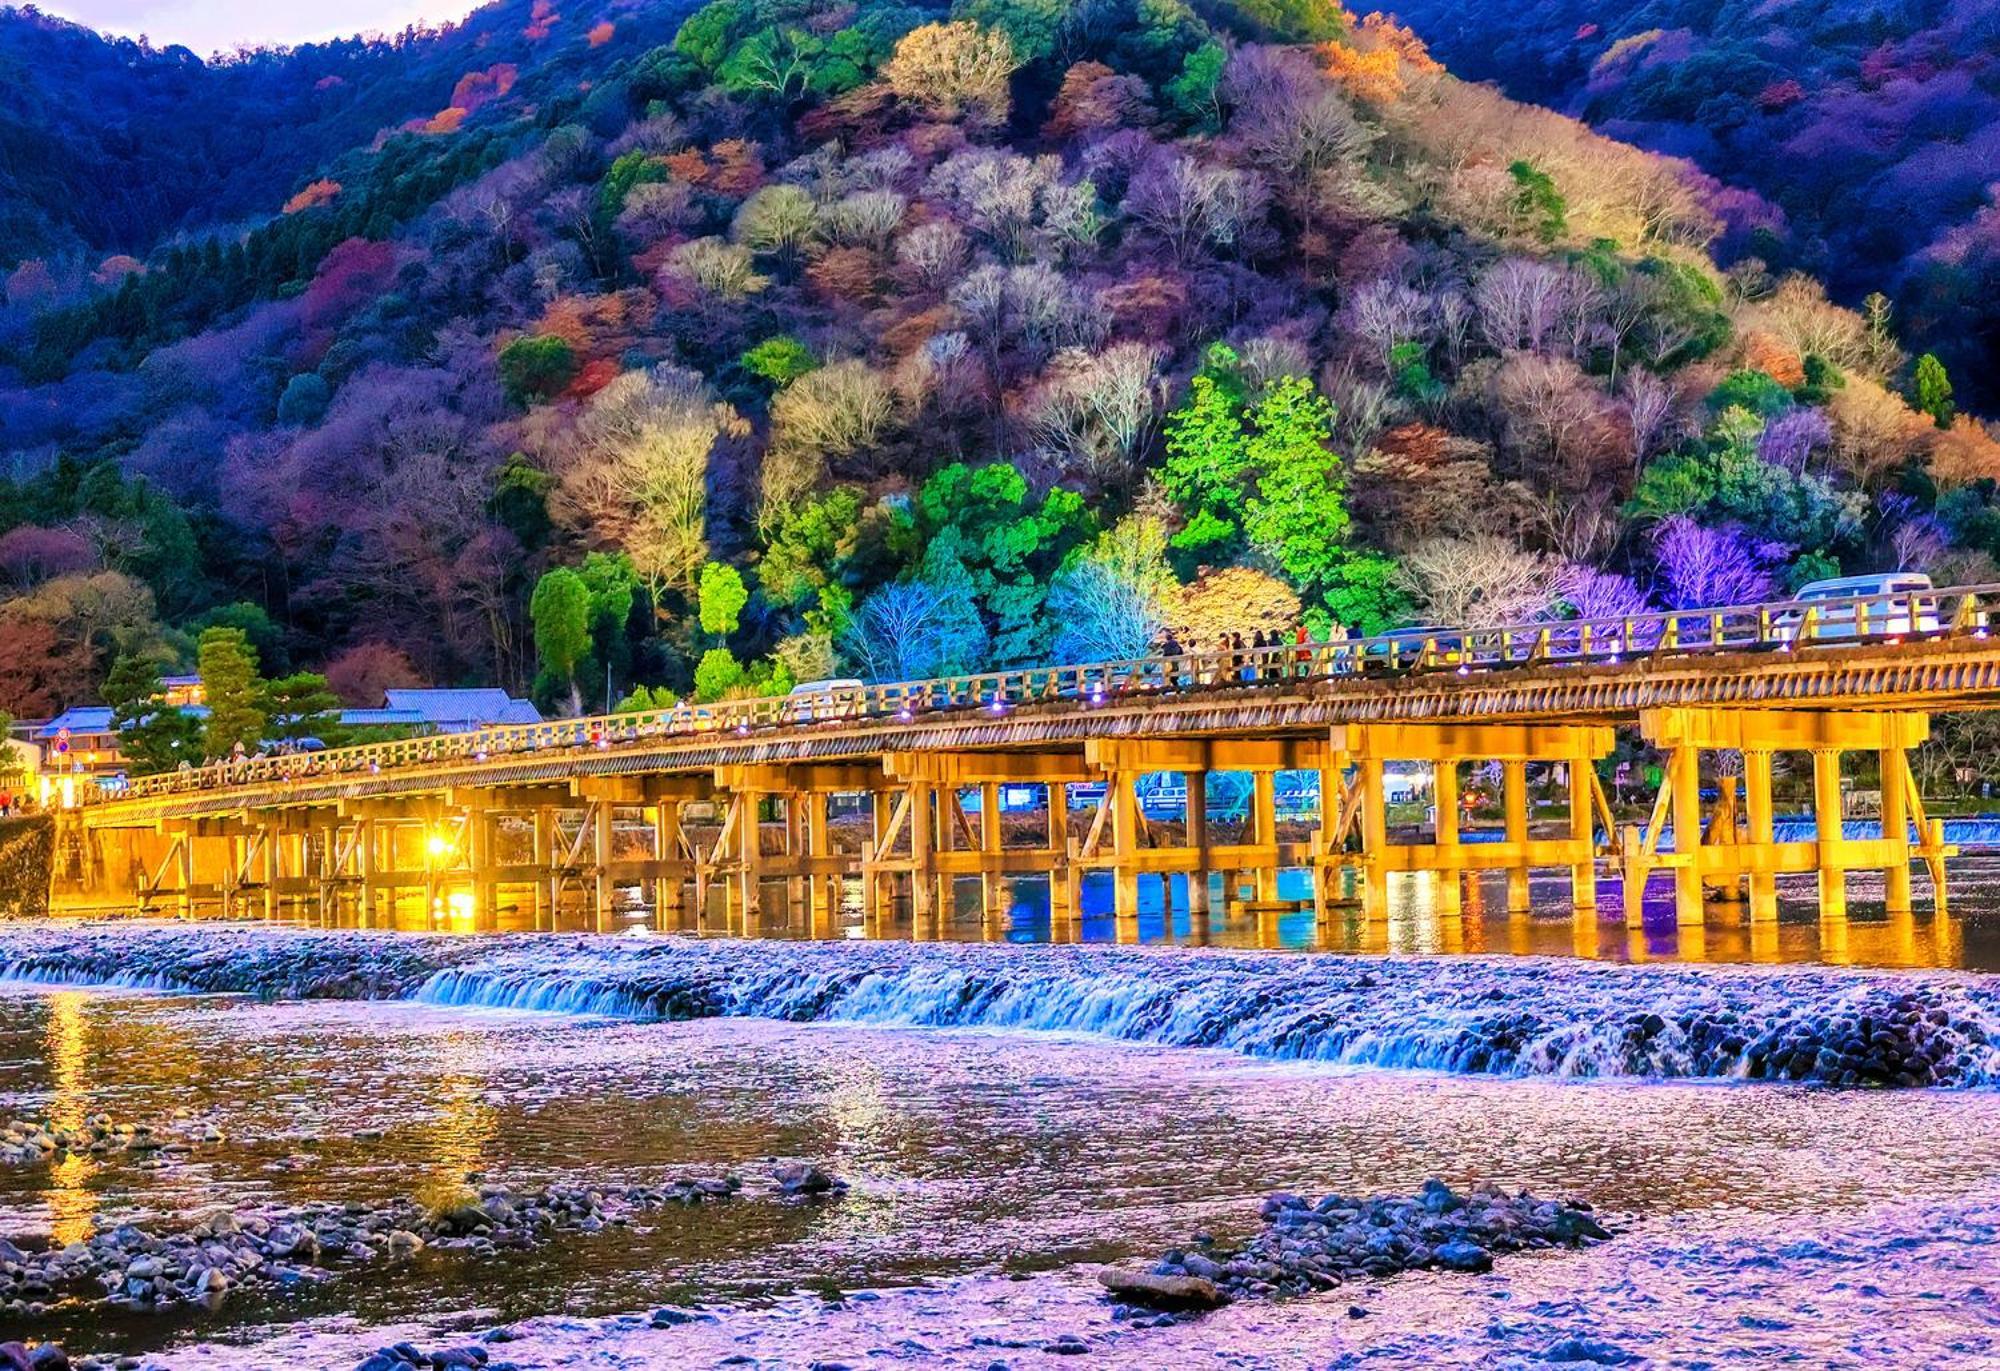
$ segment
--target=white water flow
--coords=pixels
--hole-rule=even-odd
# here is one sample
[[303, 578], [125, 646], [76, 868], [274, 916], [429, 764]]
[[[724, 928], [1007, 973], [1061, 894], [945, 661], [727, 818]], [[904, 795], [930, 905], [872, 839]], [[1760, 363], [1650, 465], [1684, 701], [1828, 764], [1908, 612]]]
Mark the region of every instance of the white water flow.
[[1035, 1030], [1166, 1046], [1226, 1048], [1249, 1057], [1504, 1076], [1670, 1079], [1784, 1079], [1843, 1085], [1991, 1087], [2000, 1076], [2000, 984], [1962, 973], [1877, 973], [1825, 967], [1613, 966], [1544, 957], [1434, 959], [1306, 957], [1211, 950], [602, 939], [526, 935], [478, 939], [176, 927], [138, 938], [104, 929], [7, 934], [5, 975], [24, 980], [348, 999], [412, 999], [433, 1005], [661, 1020], [740, 1017], [918, 1027]]

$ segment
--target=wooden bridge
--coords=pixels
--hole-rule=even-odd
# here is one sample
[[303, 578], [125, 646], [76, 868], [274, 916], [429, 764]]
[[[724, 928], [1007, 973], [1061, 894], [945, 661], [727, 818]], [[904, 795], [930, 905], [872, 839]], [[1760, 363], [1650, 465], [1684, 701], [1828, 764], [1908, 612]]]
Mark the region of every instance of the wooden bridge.
[[[1504, 871], [1510, 908], [1526, 909], [1531, 872], [1566, 872], [1578, 910], [1596, 911], [1601, 874], [1619, 879], [1626, 921], [1637, 924], [1649, 879], [1669, 871], [1679, 920], [1698, 925], [1711, 898], [1746, 899], [1752, 921], [1775, 919], [1779, 873], [1815, 872], [1823, 913], [1845, 912], [1847, 871], [1882, 870], [1890, 913], [1910, 911], [1913, 862], [1923, 862], [1937, 909], [1946, 899], [1942, 827], [1927, 817], [1908, 759], [1935, 713], [2000, 704], [2000, 649], [1987, 630], [2000, 585], [1949, 590], [1455, 631], [1009, 672], [553, 722], [283, 756], [143, 778], [83, 795], [61, 815], [52, 907], [61, 912], [135, 911], [467, 930], [627, 926], [756, 936], [780, 909], [789, 932], [833, 937], [858, 896], [862, 931], [934, 937], [972, 882], [989, 936], [1005, 936], [1010, 877], [1047, 875], [1054, 937], [1076, 937], [1084, 874], [1109, 873], [1118, 937], [1136, 938], [1140, 882], [1184, 875], [1190, 915], [1206, 924], [1216, 872], [1226, 901], [1262, 910], [1278, 906], [1278, 872], [1309, 869], [1317, 908], [1386, 916], [1392, 880], [1427, 872], [1440, 913], [1456, 913], [1466, 877]], [[1657, 749], [1663, 773], [1647, 822], [1620, 824], [1598, 772], [1623, 733]], [[1811, 841], [1774, 841], [1774, 759], [1809, 756], [1817, 831]], [[1430, 815], [1414, 827], [1394, 824], [1385, 779], [1392, 763], [1418, 763], [1430, 773]], [[1461, 806], [1468, 766], [1498, 778], [1498, 841], [1466, 841]], [[1846, 770], [1879, 790], [1880, 837], [1847, 837], [1841, 825]], [[1318, 814], [1281, 824], [1275, 798], [1279, 772], [1318, 773]], [[1205, 795], [1216, 773], [1248, 773], [1251, 799], [1241, 823], [1214, 823]], [[1138, 783], [1159, 771], [1186, 777], [1184, 816], [1148, 821]], [[1535, 782], [1559, 812], [1531, 822]]]

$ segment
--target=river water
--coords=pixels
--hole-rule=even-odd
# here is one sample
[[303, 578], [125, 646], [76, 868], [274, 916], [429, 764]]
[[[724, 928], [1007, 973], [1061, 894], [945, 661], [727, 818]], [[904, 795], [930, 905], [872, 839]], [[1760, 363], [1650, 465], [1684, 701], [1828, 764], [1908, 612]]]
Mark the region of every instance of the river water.
[[[505, 1325], [516, 1337], [491, 1351], [521, 1367], [1547, 1366], [1564, 1358], [1662, 1366], [2000, 1367], [2000, 984], [1967, 972], [1882, 972], [1819, 966], [1608, 966], [1570, 957], [1350, 958], [1195, 949], [896, 947], [523, 937], [471, 940], [225, 929], [0, 931], [0, 1115], [162, 1121], [193, 1112], [225, 1134], [155, 1168], [123, 1156], [0, 1170], [0, 1235], [64, 1243], [123, 1220], [168, 1222], [205, 1208], [420, 1195], [476, 1172], [513, 1185], [659, 1183], [682, 1171], [766, 1173], [775, 1159], [813, 1161], [852, 1183], [846, 1197], [811, 1207], [751, 1201], [689, 1209], [483, 1261], [443, 1251], [316, 1288], [165, 1318], [64, 1311], [24, 1331], [169, 1367], [346, 1367], [401, 1336], [431, 1347]], [[1247, 1237], [1266, 1192], [1410, 1193], [1430, 1176], [1588, 1198], [1619, 1233], [1594, 1250], [1504, 1258], [1491, 1276], [1410, 1274], [1285, 1304], [1243, 1304], [1170, 1329], [1116, 1323], [1089, 1277], [1093, 1262], [1154, 1255], [1202, 1230]], [[1860, 1090], [1757, 1079], [1698, 1053], [1673, 1025], [1706, 1014], [1758, 1033], [1826, 1034], [1903, 997], [1945, 1016], [1958, 1045], [1933, 1089]], [[709, 1310], [714, 1321], [655, 1331], [628, 1316], [668, 1303]], [[1533, 947], [1570, 951], [1565, 920], [1541, 920]], [[1086, 1340], [1088, 1357], [1042, 1350], [1064, 1332]], [[1976, 916], [1948, 944], [1993, 946]], [[162, 993], [220, 985], [260, 994]]]

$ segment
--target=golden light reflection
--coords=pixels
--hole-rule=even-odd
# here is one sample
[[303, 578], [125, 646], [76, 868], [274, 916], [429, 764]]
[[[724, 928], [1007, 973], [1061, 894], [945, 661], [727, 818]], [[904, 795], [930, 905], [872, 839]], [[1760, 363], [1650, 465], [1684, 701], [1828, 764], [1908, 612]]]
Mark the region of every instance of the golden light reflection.
[[467, 1173], [486, 1169], [489, 1152], [497, 1131], [497, 1113], [484, 1100], [489, 1078], [487, 1069], [492, 1040], [483, 1033], [465, 1032], [446, 1034], [438, 1044], [437, 1052], [441, 1069], [433, 1088], [437, 1106], [423, 1165], [425, 1180], [416, 1187], [418, 1198], [430, 1203], [465, 1185]]
[[[89, 997], [81, 991], [53, 991], [48, 997], [47, 1056], [52, 1096], [48, 1114], [49, 1125], [58, 1129], [79, 1129], [89, 1117], [87, 1074], [90, 1046]], [[47, 1198], [51, 1216], [51, 1242], [59, 1247], [87, 1239], [92, 1233], [99, 1199], [88, 1184], [97, 1166], [87, 1154], [66, 1153], [50, 1168]]]

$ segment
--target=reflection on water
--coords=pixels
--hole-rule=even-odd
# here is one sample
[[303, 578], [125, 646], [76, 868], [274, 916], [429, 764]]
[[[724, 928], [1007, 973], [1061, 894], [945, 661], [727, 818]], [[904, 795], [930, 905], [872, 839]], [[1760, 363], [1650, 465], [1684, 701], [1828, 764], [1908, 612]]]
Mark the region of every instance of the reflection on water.
[[[1048, 876], [1008, 878], [1005, 908], [990, 926], [982, 913], [978, 877], [958, 881], [952, 908], [937, 936], [952, 941], [1155, 943], [1351, 953], [1560, 955], [1620, 962], [1820, 963], [1882, 967], [2000, 970], [2000, 856], [1985, 855], [1952, 861], [1949, 914], [1933, 915], [1920, 877], [1916, 914], [1896, 916], [1885, 913], [1880, 873], [1850, 872], [1848, 915], [1821, 917], [1812, 875], [1779, 877], [1780, 917], [1775, 923], [1750, 920], [1745, 904], [1712, 903], [1702, 926], [1678, 926], [1669, 882], [1654, 881], [1640, 929], [1626, 927], [1618, 881], [1601, 880], [1597, 914], [1573, 914], [1566, 874], [1531, 882], [1532, 910], [1508, 913], [1504, 873], [1491, 873], [1465, 885], [1460, 913], [1440, 913], [1435, 874], [1421, 873], [1392, 880], [1389, 918], [1369, 921], [1352, 904], [1317, 914], [1310, 871], [1210, 876], [1207, 918], [1190, 914], [1189, 876], [1145, 877], [1138, 882], [1138, 919], [1122, 930], [1114, 917], [1110, 874], [1094, 871], [1081, 879], [1080, 917], [1068, 926], [1052, 918]], [[850, 891], [836, 936], [865, 936], [858, 892]], [[803, 920], [767, 917], [760, 935], [806, 937]], [[913, 930], [906, 904], [881, 936], [909, 939]], [[772, 899], [766, 905], [782, 912], [786, 902]]]
[[[165, 1321], [75, 1317], [47, 1327], [90, 1346], [154, 1347], [262, 1335], [275, 1323], [350, 1315], [375, 1325], [486, 1309], [485, 1319], [643, 1309], [678, 1295], [731, 1302], [798, 1287], [883, 1285], [984, 1270], [1037, 1270], [1160, 1250], [1200, 1228], [1241, 1234], [1268, 1190], [1409, 1191], [1430, 1174], [1577, 1194], [1641, 1223], [1746, 1222], [1771, 1230], [1916, 1198], [1939, 1204], [2000, 1193], [2000, 1094], [1989, 1092], [1838, 1092], [1778, 1086], [1579, 1085], [1253, 1063], [1218, 1053], [974, 1032], [911, 1032], [739, 1020], [638, 1024], [376, 1004], [20, 995], [0, 998], [0, 1111], [79, 1107], [134, 1119], [211, 1106], [231, 1142], [159, 1171], [114, 1156], [73, 1181], [33, 1167], [0, 1172], [0, 1233], [58, 1235], [83, 1191], [100, 1225], [231, 1204], [374, 1199], [413, 1192], [461, 1164], [515, 1184], [584, 1179], [606, 1185], [657, 1182], [684, 1169], [734, 1167], [756, 1177], [771, 1156], [815, 1160], [855, 1184], [847, 1200], [817, 1208], [752, 1203], [660, 1215], [645, 1224], [482, 1263], [434, 1252], [406, 1271]], [[157, 1076], [147, 1044], [168, 1044], [207, 1065], [190, 1081]], [[42, 1053], [58, 1016], [68, 1016], [78, 1053], [62, 1068]]]

